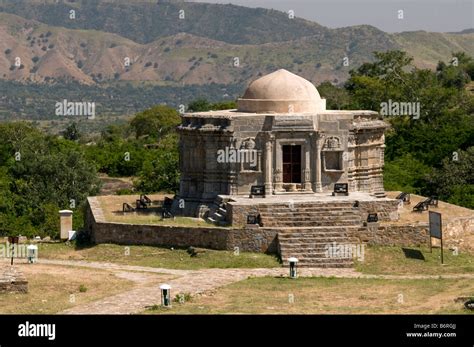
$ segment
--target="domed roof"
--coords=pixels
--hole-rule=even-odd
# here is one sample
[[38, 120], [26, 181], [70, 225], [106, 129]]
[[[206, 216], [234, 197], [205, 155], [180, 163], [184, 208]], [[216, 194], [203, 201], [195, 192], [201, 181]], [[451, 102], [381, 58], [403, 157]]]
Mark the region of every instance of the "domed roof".
[[313, 84], [305, 79], [286, 70], [281, 69], [264, 76], [252, 82], [246, 90], [242, 98], [238, 99], [238, 110], [242, 112], [268, 113], [289, 113], [316, 112], [325, 110], [325, 100], [321, 98], [317, 90]]

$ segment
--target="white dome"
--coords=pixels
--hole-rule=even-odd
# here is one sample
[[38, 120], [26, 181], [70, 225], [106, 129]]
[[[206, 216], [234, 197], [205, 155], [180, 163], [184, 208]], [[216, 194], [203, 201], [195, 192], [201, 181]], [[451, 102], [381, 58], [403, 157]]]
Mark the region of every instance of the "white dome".
[[243, 112], [266, 113], [293, 113], [316, 112], [325, 110], [325, 100], [321, 98], [317, 90], [313, 84], [305, 79], [286, 70], [282, 69], [264, 76], [252, 82], [246, 90], [242, 98], [238, 98], [238, 110]]

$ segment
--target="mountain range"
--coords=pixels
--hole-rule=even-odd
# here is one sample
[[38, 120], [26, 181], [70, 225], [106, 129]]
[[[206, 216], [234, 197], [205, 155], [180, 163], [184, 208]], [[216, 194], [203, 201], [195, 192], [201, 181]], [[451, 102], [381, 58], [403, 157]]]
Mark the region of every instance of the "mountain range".
[[286, 13], [274, 10], [219, 4], [193, 3], [178, 1], [37, 1], [20, 1], [2, 0], [0, 4], [0, 79], [28, 83], [47, 83], [76, 81], [83, 85], [106, 84], [128, 81], [133, 84], [147, 83], [166, 86], [207, 85], [213, 83], [226, 85], [245, 84], [259, 76], [281, 68], [297, 73], [317, 84], [327, 80], [337, 84], [343, 82], [348, 76], [349, 70], [373, 59], [372, 51], [404, 50], [414, 57], [415, 66], [434, 69], [439, 60], [449, 61], [453, 52], [462, 51], [474, 56], [474, 30], [467, 29], [460, 33], [406, 32], [390, 34], [368, 25], [331, 29], [301, 18], [292, 18]]

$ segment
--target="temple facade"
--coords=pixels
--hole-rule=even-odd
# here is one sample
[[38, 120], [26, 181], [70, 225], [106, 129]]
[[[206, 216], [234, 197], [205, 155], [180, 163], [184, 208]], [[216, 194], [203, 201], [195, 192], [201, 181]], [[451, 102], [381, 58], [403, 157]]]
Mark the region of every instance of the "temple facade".
[[298, 194], [312, 194], [316, 196], [332, 192], [336, 183], [348, 183], [349, 192], [363, 192], [377, 198], [385, 198], [383, 184], [384, 146], [384, 132], [388, 126], [377, 112], [364, 110], [326, 110], [326, 101], [322, 99], [314, 85], [303, 78], [285, 70], [279, 70], [253, 81], [238, 102], [238, 109], [206, 112], [187, 113], [182, 116], [182, 124], [177, 128], [180, 135], [180, 160], [181, 180], [178, 198], [186, 202], [188, 215], [204, 215], [217, 196], [250, 196], [252, 186], [261, 188], [265, 198]]

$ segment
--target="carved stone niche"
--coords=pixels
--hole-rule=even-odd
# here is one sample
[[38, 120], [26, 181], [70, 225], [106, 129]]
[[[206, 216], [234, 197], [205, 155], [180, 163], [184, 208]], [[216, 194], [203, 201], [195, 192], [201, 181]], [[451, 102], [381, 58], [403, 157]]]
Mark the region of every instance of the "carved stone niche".
[[322, 152], [323, 166], [323, 170], [327, 172], [344, 172], [343, 155], [343, 149], [342, 142], [340, 137], [334, 136], [330, 136], [326, 138]]
[[255, 172], [261, 172], [261, 151], [257, 149], [256, 143], [253, 138], [245, 138], [240, 144], [239, 149], [240, 147], [241, 154], [246, 160], [241, 162], [240, 171], [244, 173]]

